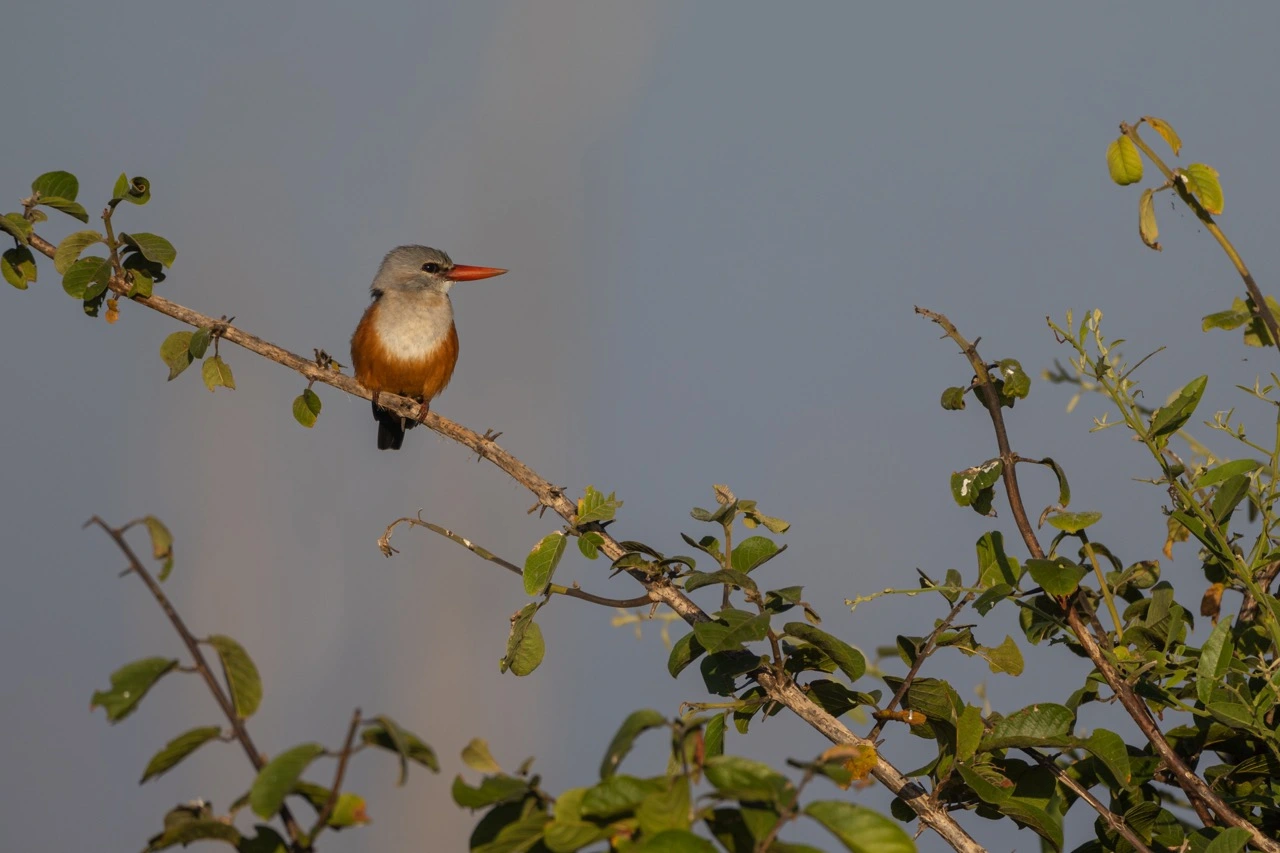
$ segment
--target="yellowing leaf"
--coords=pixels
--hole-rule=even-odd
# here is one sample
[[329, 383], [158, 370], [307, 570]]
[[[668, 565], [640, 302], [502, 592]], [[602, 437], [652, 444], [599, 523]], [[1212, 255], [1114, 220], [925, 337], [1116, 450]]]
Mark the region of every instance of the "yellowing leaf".
[[1115, 183], [1122, 186], [1134, 183], [1141, 180], [1143, 172], [1141, 157], [1134, 143], [1126, 136], [1120, 136], [1108, 146], [1106, 156], [1110, 176]]
[[1205, 164], [1196, 163], [1188, 165], [1182, 172], [1183, 176], [1188, 179], [1188, 188], [1195, 196], [1205, 210], [1211, 214], [1217, 215], [1222, 213], [1224, 204], [1223, 193], [1219, 180], [1218, 171]]
[[1144, 190], [1140, 198], [1139, 211], [1139, 224], [1140, 236], [1145, 245], [1157, 251], [1163, 249], [1158, 241], [1158, 226], [1155, 216], [1153, 198], [1153, 190], [1149, 188]]
[[1179, 154], [1181, 146], [1181, 141], [1178, 135], [1168, 123], [1161, 119], [1151, 116], [1145, 116], [1141, 118], [1144, 121], [1161, 135], [1170, 147], [1175, 157]]

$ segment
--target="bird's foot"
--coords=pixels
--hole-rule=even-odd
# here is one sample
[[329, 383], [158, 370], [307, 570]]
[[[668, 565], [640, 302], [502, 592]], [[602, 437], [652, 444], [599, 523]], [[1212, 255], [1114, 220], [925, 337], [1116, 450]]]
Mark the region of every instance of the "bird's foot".
[[414, 419], [420, 424], [425, 424], [427, 415], [429, 412], [429, 401], [423, 400], [417, 413]]

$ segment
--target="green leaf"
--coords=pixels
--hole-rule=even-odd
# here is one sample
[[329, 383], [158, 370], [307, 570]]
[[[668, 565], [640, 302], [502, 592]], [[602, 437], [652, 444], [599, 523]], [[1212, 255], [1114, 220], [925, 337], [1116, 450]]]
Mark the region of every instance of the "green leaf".
[[204, 744], [220, 736], [222, 729], [218, 726], [207, 726], [192, 729], [174, 738], [163, 748], [153, 756], [144, 771], [140, 784], [159, 776], [175, 766]]
[[739, 572], [746, 573], [750, 572], [778, 554], [781, 550], [772, 540], [762, 536], [751, 536], [734, 546], [731, 557], [732, 568]]
[[736, 680], [738, 676], [751, 672], [760, 666], [761, 658], [753, 653], [741, 650], [732, 650], [708, 655], [700, 665], [700, 671], [708, 691], [717, 695], [733, 695], [736, 690]]
[[237, 715], [242, 719], [246, 719], [256, 712], [262, 697], [262, 683], [256, 666], [242, 646], [236, 640], [224, 635], [211, 635], [207, 641], [218, 653]]
[[[743, 524], [750, 529], [760, 525], [775, 534], [784, 534], [790, 529], [790, 523], [782, 519], [762, 514], [752, 508], [744, 511]], [[752, 501], [747, 503], [756, 503]]]
[[998, 459], [992, 459], [982, 465], [951, 474], [951, 487], [953, 498], [959, 506], [970, 506], [975, 504], [982, 493], [990, 489], [1002, 474], [1002, 462]]
[[356, 825], [363, 825], [371, 822], [365, 811], [366, 803], [364, 798], [356, 794], [348, 792], [342, 792], [338, 797], [326, 822], [326, 826], [339, 829]]
[[578, 546], [580, 551], [584, 557], [591, 560], [595, 560], [599, 555], [599, 549], [605, 543], [602, 535], [595, 531], [588, 531], [578, 536]]
[[1016, 677], [1022, 674], [1024, 667], [1024, 661], [1020, 651], [1012, 637], [1007, 635], [1005, 640], [997, 647], [981, 646], [976, 646], [976, 653], [987, 660], [991, 673], [1004, 672]]
[[52, 196], [59, 197], [74, 201], [77, 197], [79, 188], [78, 179], [71, 173], [64, 171], [51, 171], [41, 175], [34, 180], [31, 185], [32, 192], [41, 196]]
[[619, 764], [631, 749], [636, 737], [646, 730], [666, 725], [667, 721], [664, 715], [654, 710], [645, 709], [632, 712], [621, 725], [608, 747], [600, 768], [600, 776], [602, 780], [614, 775]]
[[129, 663], [112, 673], [110, 690], [94, 692], [89, 709], [103, 707], [109, 722], [117, 722], [131, 714], [145, 695], [158, 680], [178, 665], [178, 660], [161, 657], [149, 657]]
[[82, 222], [88, 224], [89, 216], [85, 208], [79, 203], [69, 199], [61, 197], [50, 196], [40, 198], [38, 203], [64, 213]]
[[809, 803], [803, 811], [836, 836], [846, 849], [855, 853], [915, 853], [916, 847], [910, 836], [894, 821], [868, 808], [843, 801], [820, 800]]
[[155, 234], [143, 232], [137, 232], [132, 234], [120, 233], [120, 239], [131, 248], [153, 263], [158, 263], [166, 267], [171, 267], [176, 259], [176, 250], [168, 240]]
[[1051, 458], [1046, 457], [1040, 460], [1036, 460], [1037, 464], [1045, 465], [1053, 470], [1057, 479], [1059, 487], [1059, 496], [1058, 503], [1060, 507], [1064, 508], [1069, 505], [1071, 497], [1070, 488], [1066, 477], [1065, 472], [1057, 462]]
[[507, 643], [506, 653], [500, 662], [500, 672], [504, 673], [509, 669], [517, 676], [527, 675], [536, 669], [546, 652], [541, 630], [533, 620], [539, 606], [535, 601], [527, 605], [519, 611], [513, 620]]
[[690, 826], [691, 799], [690, 794], [689, 779], [684, 776], [677, 776], [670, 780], [667, 788], [651, 794], [642, 801], [635, 811], [642, 835], [653, 837], [671, 830], [687, 830]]
[[955, 386], [957, 387], [949, 387], [944, 390], [941, 397], [941, 405], [944, 410], [963, 410], [966, 404], [964, 398], [967, 390], [966, 388]]
[[565, 820], [557, 819], [546, 825], [543, 834], [543, 842], [551, 853], [572, 853], [607, 837], [605, 830], [595, 824], [576, 820]]
[[105, 242], [103, 235], [96, 231], [89, 230], [74, 232], [63, 239], [56, 249], [54, 256], [54, 268], [60, 274], [65, 275], [86, 248], [97, 243]]
[[199, 359], [203, 358], [211, 341], [211, 330], [204, 328], [198, 328], [192, 335], [189, 345], [189, 350], [194, 359]]
[[1041, 559], [1028, 559], [1025, 565], [1035, 583], [1042, 587], [1047, 594], [1061, 597], [1073, 593], [1086, 573], [1086, 568], [1075, 564], [1063, 557], [1059, 557], [1053, 560]]
[[64, 276], [62, 284], [64, 291], [75, 299], [86, 300], [94, 299], [105, 291], [109, 284], [111, 273], [111, 266], [108, 259], [95, 256], [90, 256], [74, 262]]
[[401, 771], [397, 785], [403, 785], [407, 780], [408, 769], [406, 761], [412, 761], [426, 767], [437, 774], [440, 768], [434, 750], [413, 733], [400, 727], [396, 722], [386, 715], [380, 715], [374, 718], [374, 724], [364, 729], [361, 734], [361, 742], [397, 753], [400, 758]]
[[794, 799], [795, 791], [793, 784], [784, 776], [761, 762], [735, 755], [723, 755], [705, 760], [703, 769], [707, 780], [721, 795], [745, 801], [771, 802], [781, 807], [788, 807]]
[[312, 428], [315, 424], [322, 407], [321, 399], [308, 387], [306, 390], [293, 401], [292, 408], [293, 416], [298, 423], [307, 428]]
[[829, 656], [845, 674], [854, 683], [866, 673], [866, 663], [864, 656], [852, 646], [820, 629], [802, 622], [792, 622], [784, 624], [784, 630], [786, 634], [816, 646]]
[[706, 586], [721, 584], [726, 584], [754, 591], [758, 588], [753, 580], [741, 571], [733, 570], [721, 570], [709, 573], [695, 571], [686, 576], [684, 588], [687, 593]]
[[1003, 385], [1001, 391], [1002, 396], [1011, 399], [1020, 399], [1028, 396], [1030, 388], [1030, 378], [1024, 371], [1019, 361], [1011, 358], [1001, 360], [998, 364], [998, 369], [1003, 380]]
[[1148, 188], [1140, 195], [1139, 210], [1139, 228], [1140, 238], [1146, 246], [1160, 252], [1162, 247], [1158, 241], [1159, 231], [1154, 209], [1153, 197], [1154, 189]]
[[700, 837], [685, 829], [669, 829], [648, 837], [637, 846], [629, 848], [636, 853], [715, 853], [716, 847], [709, 841]]
[[144, 177], [138, 176], [129, 180], [123, 172], [117, 180], [113, 192], [113, 200], [124, 200], [136, 205], [144, 205], [151, 199], [150, 182]]
[[20, 213], [15, 212], [0, 216], [0, 230], [10, 234], [22, 244], [26, 246], [33, 230], [33, 224]]
[[1209, 510], [1217, 523], [1225, 529], [1234, 510], [1247, 495], [1250, 484], [1249, 478], [1242, 474], [1238, 474], [1229, 478], [1217, 488]]
[[620, 774], [612, 776], [591, 788], [583, 795], [581, 806], [581, 814], [583, 818], [608, 820], [633, 810], [649, 795], [665, 789], [666, 779], [642, 779]]
[[704, 759], [724, 754], [724, 739], [726, 724], [724, 714], [716, 714], [706, 725], [703, 732], [704, 744]]
[[191, 364], [193, 360], [189, 351], [189, 343], [193, 333], [188, 331], [181, 331], [170, 334], [161, 344], [160, 353], [162, 360], [169, 366], [170, 372], [167, 380], [170, 381], [180, 374]]
[[1135, 183], [1142, 179], [1143, 169], [1141, 157], [1134, 143], [1126, 136], [1121, 135], [1108, 146], [1106, 154], [1107, 164], [1111, 179], [1117, 184], [1122, 186]]
[[1097, 729], [1083, 743], [1084, 748], [1094, 755], [1110, 773], [1115, 783], [1124, 788], [1129, 788], [1132, 783], [1132, 774], [1128, 750], [1124, 741], [1119, 735], [1104, 729]]
[[201, 371], [204, 384], [212, 392], [218, 387], [226, 387], [232, 390], [236, 387], [231, 370], [220, 356], [213, 356], [205, 361]]
[[317, 743], [306, 743], [287, 750], [269, 761], [259, 772], [250, 790], [249, 801], [252, 811], [260, 818], [269, 818], [279, 811], [285, 799], [308, 766], [325, 752], [325, 748]]
[[737, 618], [725, 624], [723, 611], [720, 620], [695, 624], [694, 633], [698, 641], [708, 653], [714, 653], [742, 648], [744, 643], [759, 641], [766, 637], [771, 616], [767, 613], [748, 618]]
[[973, 705], [966, 705], [960, 715], [956, 727], [956, 761], [967, 762], [975, 755], [984, 732], [984, 727], [980, 709]]
[[1242, 853], [1251, 837], [1248, 830], [1240, 827], [1223, 828], [1212, 841], [1204, 847], [1202, 853]]
[[698, 640], [694, 632], [689, 632], [674, 643], [670, 653], [668, 663], [668, 670], [673, 678], [677, 677], [687, 666], [707, 651]]
[[982, 535], [976, 544], [979, 578], [979, 586], [990, 587], [999, 584], [1005, 584], [1011, 587], [1016, 586], [1022, 572], [1018, 561], [1006, 555], [1003, 543], [1003, 534], [997, 530]]
[[26, 290], [29, 282], [37, 281], [37, 269], [34, 258], [30, 250], [25, 245], [7, 249], [0, 257], [0, 271], [3, 275], [4, 279], [17, 289]]
[[1240, 459], [1222, 464], [1206, 471], [1195, 480], [1193, 485], [1194, 489], [1202, 489], [1225, 481], [1235, 476], [1247, 474], [1261, 467], [1261, 463], [1252, 459]]
[[1180, 173], [1187, 179], [1187, 189], [1194, 194], [1201, 205], [1208, 213], [1216, 215], [1221, 214], [1223, 210], [1223, 194], [1217, 170], [1205, 164], [1193, 163], [1184, 168]]
[[1151, 424], [1152, 436], [1165, 436], [1176, 432], [1188, 421], [1200, 401], [1207, 384], [1207, 376], [1200, 376], [1189, 383], [1181, 390], [1175, 399], [1154, 413]]
[[1070, 533], [1076, 533], [1089, 527], [1098, 522], [1102, 517], [1102, 513], [1095, 511], [1082, 511], [1078, 512], [1059, 512], [1051, 514], [1045, 519], [1052, 527]]
[[169, 811], [165, 817], [165, 830], [150, 839], [144, 853], [162, 850], [178, 845], [186, 846], [194, 842], [205, 840], [216, 840], [225, 841], [241, 850], [246, 850], [241, 846], [242, 840], [239, 832], [235, 827], [216, 818], [207, 816], [207, 806], [198, 813], [189, 806], [185, 805]]
[[482, 773], [502, 773], [502, 768], [493, 757], [486, 741], [480, 738], [473, 738], [462, 751], [461, 756], [464, 763], [472, 769]]
[[526, 595], [540, 595], [544, 593], [565, 550], [567, 544], [565, 535], [561, 532], [555, 532], [544, 537], [535, 545], [526, 558], [523, 573], [523, 581]]
[[578, 501], [576, 517], [576, 525], [580, 526], [594, 522], [608, 521], [615, 517], [617, 509], [622, 506], [623, 502], [616, 499], [616, 493], [610, 493], [607, 497], [590, 485], [586, 489], [582, 498]]
[[996, 722], [991, 732], [983, 738], [979, 747], [982, 751], [1056, 744], [1070, 738], [1074, 719], [1074, 713], [1065, 706], [1051, 703], [1041, 703], [1021, 709]]
[[1201, 649], [1197, 669], [1196, 689], [1198, 698], [1207, 706], [1212, 699], [1214, 690], [1229, 669], [1234, 650], [1234, 639], [1232, 635], [1232, 625], [1230, 620], [1222, 620], [1215, 627]]
[[166, 581], [173, 566], [174, 555], [172, 535], [166, 526], [158, 519], [153, 516], [146, 516], [142, 521], [147, 528], [152, 546], [152, 557], [157, 560], [165, 560], [158, 577], [161, 582]]

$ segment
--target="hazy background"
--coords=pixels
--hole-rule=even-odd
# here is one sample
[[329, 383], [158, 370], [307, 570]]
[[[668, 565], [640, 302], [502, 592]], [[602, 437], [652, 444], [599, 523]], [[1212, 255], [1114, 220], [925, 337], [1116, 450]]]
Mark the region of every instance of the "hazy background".
[[[924, 6], [715, 3], [397, 3], [353, 11], [338, 3], [184, 4], [17, 4], [5, 12], [6, 103], [0, 185], [13, 210], [39, 172], [67, 168], [82, 179], [81, 201], [96, 212], [121, 170], [153, 180], [153, 203], [119, 210], [119, 229], [159, 231], [178, 247], [178, 264], [157, 292], [304, 354], [319, 346], [342, 360], [382, 253], [407, 241], [443, 247], [459, 262], [510, 267], [509, 276], [455, 289], [462, 360], [438, 411], [475, 429], [503, 429], [502, 445], [574, 494], [590, 482], [626, 500], [616, 532], [675, 552], [719, 481], [793, 523], [789, 551], [761, 579], [803, 584], [830, 629], [869, 652], [909, 626], [922, 634], [945, 610], [936, 599], [890, 597], [848, 613], [844, 598], [974, 565], [973, 542], [991, 523], [953, 505], [947, 475], [995, 453], [985, 416], [939, 409], [940, 390], [969, 380], [968, 367], [911, 305], [945, 311], [990, 359], [1019, 357], [1032, 375], [1062, 356], [1043, 319], [1097, 306], [1134, 355], [1170, 346], [1142, 369], [1152, 403], [1208, 367], [1206, 410], [1249, 404], [1230, 386], [1276, 368], [1275, 355], [1242, 348], [1236, 334], [1200, 335], [1198, 320], [1243, 290], [1225, 258], [1190, 215], [1157, 201], [1165, 252], [1155, 255], [1137, 240], [1137, 189], [1111, 185], [1102, 156], [1119, 123], [1149, 113], [1171, 121], [1186, 142], [1184, 157], [1222, 170], [1228, 230], [1266, 291], [1275, 291], [1276, 8], [1202, 10], [1199, 5]], [[266, 699], [249, 727], [268, 753], [313, 738], [337, 746], [352, 708], [390, 713], [437, 748], [445, 768], [396, 790], [392, 758], [362, 754], [346, 784], [370, 798], [371, 827], [325, 838], [324, 850], [462, 849], [476, 818], [453, 807], [447, 791], [467, 739], [485, 736], [507, 768], [533, 753], [550, 791], [591, 782], [605, 746], [625, 712], [705, 698], [695, 667], [674, 682], [654, 623], [639, 642], [604, 609], [560, 599], [543, 612], [548, 658], [531, 678], [498, 675], [509, 616], [525, 599], [514, 579], [434, 535], [402, 529], [393, 561], [374, 547], [386, 523], [418, 510], [516, 561], [559, 520], [525, 515], [533, 499], [499, 471], [422, 429], [397, 453], [378, 453], [367, 404], [319, 387], [325, 410], [311, 432], [290, 417], [302, 378], [229, 345], [222, 348], [239, 390], [207, 393], [195, 369], [167, 385], [157, 346], [179, 323], [127, 304], [117, 326], [83, 318], [46, 262], [35, 286], [0, 293], [3, 582], [0, 685], [0, 823], [9, 849], [138, 849], [173, 803], [202, 795], [222, 810], [251, 777], [239, 748], [211, 745], [157, 782], [135, 785], [149, 756], [179, 731], [222, 720], [199, 682], [172, 675], [120, 726], [86, 710], [115, 667], [146, 654], [184, 654], [165, 619], [103, 534], [79, 528], [95, 512], [115, 523], [155, 512], [177, 536], [177, 566], [167, 588], [197, 634], [228, 633], [247, 645], [266, 682]], [[1151, 461], [1119, 433], [1087, 434], [1097, 399], [1066, 415], [1067, 392], [1038, 381], [1008, 420], [1017, 451], [1056, 457], [1069, 471], [1077, 505], [1107, 513], [1096, 533], [1127, 561], [1159, 556], [1162, 496], [1128, 478], [1153, 475]], [[1085, 671], [1058, 651], [1029, 650], [1007, 609], [976, 630], [991, 645], [1013, 632], [1030, 661], [1018, 680], [944, 652], [924, 672], [949, 677], [970, 702], [981, 682], [1002, 709], [1063, 697]], [[824, 748], [817, 734], [783, 713], [727, 748], [776, 762]], [[622, 597], [637, 588], [570, 552], [557, 578]], [[992, 849], [1033, 849], [1035, 837], [964, 815], [961, 820]], [[926, 761], [927, 745], [890, 728], [886, 754], [905, 771]], [[1190, 546], [1164, 569], [1194, 597], [1201, 583]], [[883, 788], [812, 791], [885, 808]], [[1025, 476], [1034, 510], [1054, 499], [1051, 477]], [[39, 231], [55, 241], [76, 224], [57, 214]], [[792, 829], [783, 835], [829, 846], [831, 837]], [[1109, 718], [1090, 709], [1082, 729]]]

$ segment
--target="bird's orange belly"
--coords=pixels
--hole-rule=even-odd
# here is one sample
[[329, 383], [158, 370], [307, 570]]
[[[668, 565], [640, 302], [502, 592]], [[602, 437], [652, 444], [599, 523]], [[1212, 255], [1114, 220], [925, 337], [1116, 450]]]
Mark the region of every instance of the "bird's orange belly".
[[352, 355], [355, 378], [370, 390], [413, 397], [419, 397], [428, 400], [439, 394], [449, 383], [458, 357], [458, 338], [454, 328], [433, 348], [420, 357], [404, 358], [386, 348], [377, 337], [370, 322], [362, 322], [352, 339]]

